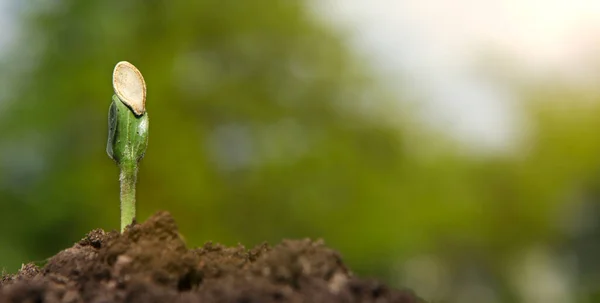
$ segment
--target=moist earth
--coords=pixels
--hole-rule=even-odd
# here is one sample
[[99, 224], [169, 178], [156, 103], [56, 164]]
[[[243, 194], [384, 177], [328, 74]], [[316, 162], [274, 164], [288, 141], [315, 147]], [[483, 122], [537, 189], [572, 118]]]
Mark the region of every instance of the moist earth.
[[120, 302], [225, 302], [247, 303], [268, 302], [351, 302], [404, 303], [423, 302], [410, 291], [391, 288], [376, 280], [356, 278], [345, 265], [337, 252], [325, 246], [322, 241], [302, 240], [286, 240], [275, 246], [263, 244], [248, 250], [242, 246], [230, 247], [209, 243], [200, 248], [188, 249], [178, 232], [174, 219], [166, 212], [159, 212], [142, 224], [133, 224], [123, 233], [93, 230], [72, 247], [64, 250], [54, 256], [41, 268], [32, 263], [23, 265], [18, 274], [2, 276], [0, 282], [0, 303], [17, 302], [62, 302], [66, 303], [87, 302], [103, 303]]

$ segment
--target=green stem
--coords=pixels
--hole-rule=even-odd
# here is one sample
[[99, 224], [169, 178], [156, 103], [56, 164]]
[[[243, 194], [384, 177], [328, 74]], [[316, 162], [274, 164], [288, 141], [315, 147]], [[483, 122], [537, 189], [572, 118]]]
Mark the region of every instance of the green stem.
[[121, 232], [123, 232], [127, 226], [133, 223], [136, 215], [136, 210], [135, 187], [137, 176], [137, 165], [135, 160], [125, 160], [120, 163], [120, 188], [121, 210]]

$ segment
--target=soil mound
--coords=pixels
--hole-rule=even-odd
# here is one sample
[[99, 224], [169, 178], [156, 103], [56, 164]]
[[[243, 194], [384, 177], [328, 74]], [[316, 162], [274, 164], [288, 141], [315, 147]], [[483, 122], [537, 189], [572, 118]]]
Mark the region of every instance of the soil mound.
[[392, 289], [377, 281], [360, 279], [353, 276], [343, 263], [339, 254], [328, 248], [320, 241], [302, 240], [286, 240], [272, 247], [264, 244], [248, 250], [242, 246], [232, 247], [209, 243], [200, 248], [188, 249], [178, 233], [174, 219], [166, 212], [159, 212], [144, 223], [131, 226], [122, 234], [95, 229], [72, 247], [53, 255], [41, 269], [33, 264], [25, 264], [17, 274], [4, 276], [0, 281], [0, 303], [17, 302], [62, 302], [66, 303], [87, 302], [103, 303], [114, 302], [233, 302], [239, 303], [268, 302], [371, 302], [384, 303], [388, 302], [405, 303], [422, 302], [409, 291]]

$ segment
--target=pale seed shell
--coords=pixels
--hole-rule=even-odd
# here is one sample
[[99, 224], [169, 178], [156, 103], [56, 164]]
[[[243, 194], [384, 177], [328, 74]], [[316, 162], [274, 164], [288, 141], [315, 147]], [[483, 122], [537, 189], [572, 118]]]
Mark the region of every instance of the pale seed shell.
[[144, 79], [140, 71], [132, 64], [126, 61], [121, 61], [116, 64], [113, 74], [113, 85], [114, 91], [121, 101], [122, 101], [138, 116], [142, 115], [145, 111], [146, 91], [146, 87]]

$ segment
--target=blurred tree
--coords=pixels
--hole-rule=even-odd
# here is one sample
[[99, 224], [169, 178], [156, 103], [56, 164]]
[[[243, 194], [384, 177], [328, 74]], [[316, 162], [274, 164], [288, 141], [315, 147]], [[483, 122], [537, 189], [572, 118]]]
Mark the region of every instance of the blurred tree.
[[189, 243], [196, 246], [207, 240], [254, 245], [264, 240], [279, 241], [282, 237], [329, 237], [338, 248], [361, 255], [389, 253], [387, 244], [403, 227], [394, 214], [403, 209], [403, 201], [395, 196], [395, 186], [402, 182], [405, 152], [398, 131], [383, 114], [385, 106], [375, 83], [366, 73], [361, 61], [349, 51], [338, 35], [319, 22], [305, 2], [284, 0], [226, 1], [88, 1], [62, 0], [38, 6], [22, 4], [23, 24], [20, 43], [3, 63], [3, 76], [11, 85], [0, 124], [0, 196], [4, 223], [0, 236], [5, 244], [0, 251], [1, 263], [11, 270], [26, 260], [43, 258], [70, 244], [92, 227], [117, 228], [118, 208], [117, 168], [105, 155], [107, 112], [111, 94], [110, 76], [115, 63], [126, 59], [140, 68], [148, 85], [147, 105], [151, 120], [149, 148], [139, 175], [138, 206], [141, 221], [157, 209], [172, 211]]

